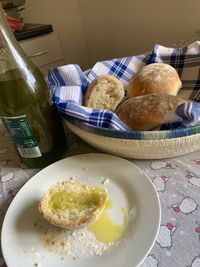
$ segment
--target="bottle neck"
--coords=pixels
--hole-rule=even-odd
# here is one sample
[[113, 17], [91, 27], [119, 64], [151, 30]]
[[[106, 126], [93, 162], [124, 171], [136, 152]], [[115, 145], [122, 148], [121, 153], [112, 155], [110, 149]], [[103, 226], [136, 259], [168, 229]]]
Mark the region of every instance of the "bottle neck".
[[15, 38], [13, 33], [11, 29], [8, 24], [6, 17], [1, 4], [0, 5], [0, 47], [3, 48], [7, 48], [11, 49], [14, 45], [18, 46], [16, 38]]
[[34, 67], [32, 63], [28, 58], [19, 44], [14, 35], [11, 29], [8, 24], [7, 20], [2, 7], [1, 2], [0, 5], [0, 66], [0, 74], [3, 72], [10, 70], [10, 69], [19, 68], [19, 65], [22, 71], [27, 72], [27, 64], [30, 67], [34, 68]]

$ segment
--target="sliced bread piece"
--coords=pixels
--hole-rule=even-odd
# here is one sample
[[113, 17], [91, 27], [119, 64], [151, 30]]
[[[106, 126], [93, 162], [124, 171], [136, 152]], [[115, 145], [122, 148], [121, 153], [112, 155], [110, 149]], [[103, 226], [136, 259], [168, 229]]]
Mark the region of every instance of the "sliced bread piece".
[[109, 75], [102, 75], [97, 78], [91, 83], [86, 92], [85, 97], [84, 105], [87, 107], [99, 109], [105, 109], [109, 110], [114, 111], [118, 105], [122, 100], [124, 97], [125, 92], [124, 91], [124, 86], [122, 82], [117, 78], [113, 76]]
[[42, 199], [39, 204], [39, 211], [46, 220], [52, 224], [63, 228], [70, 229], [82, 227], [88, 225], [96, 220], [100, 216], [105, 204], [108, 194], [107, 189], [90, 186], [82, 182], [62, 181], [57, 183], [49, 189]]

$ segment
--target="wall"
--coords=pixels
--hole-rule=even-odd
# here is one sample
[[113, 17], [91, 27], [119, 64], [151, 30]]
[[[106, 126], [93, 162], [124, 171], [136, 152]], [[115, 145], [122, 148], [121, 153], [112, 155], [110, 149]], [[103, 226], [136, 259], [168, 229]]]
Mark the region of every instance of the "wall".
[[162, 0], [141, 0], [139, 1], [129, 0], [61, 0], [57, 1], [45, 0], [27, 0], [26, 5], [26, 11], [24, 12], [26, 20], [38, 23], [52, 23], [55, 31], [59, 34], [62, 44], [65, 57], [66, 63], [77, 63], [85, 68], [92, 66], [96, 61], [131, 55], [138, 54], [151, 50], [155, 43], [159, 43], [165, 45], [171, 45], [185, 37], [190, 36], [200, 27], [199, 12], [200, 8], [200, 4], [199, 0], [194, 0], [186, 1], [178, 0], [174, 1], [170, 0], [166, 1]]
[[76, 0], [60, 0], [56, 1], [46, 0], [26, 0], [25, 9], [23, 12], [23, 16], [26, 22], [33, 23], [37, 23], [52, 24], [54, 30], [58, 35], [60, 39], [62, 46], [63, 54], [64, 52], [65, 61], [67, 64], [74, 63], [79, 64], [82, 68], [86, 68], [88, 65], [87, 50], [86, 50], [84, 34], [80, 17], [79, 7]]
[[155, 43], [159, 43], [165, 45], [171, 44], [189, 35], [192, 35], [196, 30], [200, 28], [200, 20], [199, 18], [200, 4], [199, 0], [192, 0], [188, 1], [178, 0], [173, 1], [171, 0], [141, 0], [137, 1], [131, 0], [78, 0], [79, 5], [81, 12], [81, 17], [87, 43], [88, 54], [90, 63], [91, 64], [99, 60], [138, 54], [148, 51], [153, 47]]

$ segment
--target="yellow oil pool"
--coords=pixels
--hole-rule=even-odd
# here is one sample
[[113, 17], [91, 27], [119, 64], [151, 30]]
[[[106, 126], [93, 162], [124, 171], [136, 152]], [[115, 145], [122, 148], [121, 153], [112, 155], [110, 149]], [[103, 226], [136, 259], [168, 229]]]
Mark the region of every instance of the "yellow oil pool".
[[48, 204], [49, 208], [53, 211], [57, 211], [74, 210], [81, 212], [79, 211], [90, 209], [97, 209], [102, 207], [106, 200], [107, 196], [107, 192], [104, 189], [92, 187], [87, 190], [88, 191], [80, 192], [76, 192], [68, 190], [64, 190], [55, 192], [51, 194], [50, 199]]
[[106, 203], [105, 207], [99, 219], [89, 226], [89, 230], [93, 232], [95, 234], [98, 241], [105, 242], [105, 243], [114, 242], [118, 241], [124, 232], [128, 223], [129, 218], [128, 213], [126, 208], [124, 208], [123, 207], [122, 212], [124, 215], [124, 220], [122, 225], [117, 224], [109, 217], [108, 210], [112, 208], [113, 206], [113, 204], [111, 200], [107, 200]]

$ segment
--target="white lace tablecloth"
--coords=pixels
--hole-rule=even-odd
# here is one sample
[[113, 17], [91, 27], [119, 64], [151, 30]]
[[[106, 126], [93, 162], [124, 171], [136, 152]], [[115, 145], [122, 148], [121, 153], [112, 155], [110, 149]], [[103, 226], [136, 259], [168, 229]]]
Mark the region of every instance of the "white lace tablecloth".
[[[142, 267], [200, 267], [200, 151], [191, 154], [175, 158], [164, 160], [132, 160], [130, 161], [139, 166], [152, 180], [156, 188], [160, 198], [162, 212], [162, 216], [159, 235], [150, 253], [141, 266]], [[13, 146], [10, 141], [4, 128], [0, 124], [0, 226], [1, 226], [7, 209], [10, 203], [17, 192], [31, 177], [39, 171], [38, 169], [28, 169], [22, 164]], [[69, 144], [69, 149], [66, 155], [67, 157], [73, 155], [97, 151], [87, 145], [71, 133], [67, 133], [67, 137]], [[0, 251], [0, 267], [5, 267], [5, 264]]]

